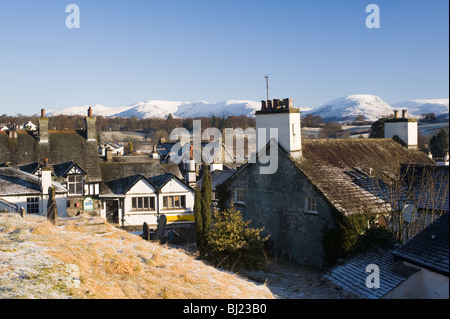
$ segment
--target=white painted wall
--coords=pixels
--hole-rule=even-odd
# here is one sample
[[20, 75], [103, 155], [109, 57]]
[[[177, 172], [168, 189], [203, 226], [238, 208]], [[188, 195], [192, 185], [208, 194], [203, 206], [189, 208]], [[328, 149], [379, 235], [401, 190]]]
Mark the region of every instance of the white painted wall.
[[[174, 177], [161, 189], [159, 195], [153, 185], [142, 179], [135, 184], [125, 195], [123, 199], [123, 207], [119, 206], [119, 220], [122, 224], [122, 207], [123, 210], [125, 222], [124, 226], [142, 226], [145, 221], [150, 226], [156, 227], [157, 223], [157, 218], [158, 214], [164, 214], [168, 216], [173, 215], [192, 214], [194, 202], [194, 191], [176, 178]], [[163, 196], [173, 196], [175, 195], [186, 195], [186, 208], [176, 209], [163, 209]], [[151, 210], [145, 211], [132, 209], [132, 197], [151, 197], [155, 196], [155, 210]], [[106, 201], [111, 199], [104, 198], [103, 201], [101, 211], [101, 217], [106, 218]]]
[[[280, 145], [295, 158], [301, 157], [301, 126], [300, 113], [288, 112], [290, 113], [278, 113], [274, 112], [270, 113], [256, 114], [256, 131], [258, 135], [258, 128], [266, 128], [266, 141], [269, 142], [270, 132], [270, 128], [278, 128], [278, 140]], [[259, 149], [261, 146], [257, 145]]]
[[[48, 199], [48, 195], [43, 197], [39, 195], [25, 195], [21, 196], [2, 196], [1, 198], [11, 203], [18, 205], [20, 211], [21, 206], [27, 210], [27, 198], [39, 197], [39, 215], [46, 215]], [[67, 199], [66, 195], [57, 194], [55, 197], [58, 209], [58, 217], [67, 217]], [[0, 202], [0, 209], [6, 208]]]
[[398, 122], [385, 122], [385, 138], [391, 138], [396, 135], [404, 142], [410, 147], [418, 146], [418, 122], [412, 122], [400, 121]]
[[[177, 215], [189, 214], [189, 215], [193, 214], [193, 210], [195, 195], [194, 191], [179, 180], [173, 177], [161, 190], [159, 197], [159, 210], [161, 214], [165, 214], [166, 216]], [[178, 209], [163, 209], [163, 197], [170, 195], [186, 195], [186, 207]]]
[[[420, 270], [409, 277], [402, 283], [390, 292], [386, 297], [388, 299], [449, 299], [449, 278], [439, 274], [423, 268], [420, 268]], [[411, 267], [418, 268], [415, 266], [405, 262], [405, 264]]]

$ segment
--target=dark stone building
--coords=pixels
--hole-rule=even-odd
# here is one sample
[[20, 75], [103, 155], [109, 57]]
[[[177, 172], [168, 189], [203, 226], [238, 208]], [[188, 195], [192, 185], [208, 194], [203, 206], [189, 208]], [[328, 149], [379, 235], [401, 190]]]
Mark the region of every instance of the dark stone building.
[[[362, 176], [385, 179], [390, 174], [396, 174], [403, 163], [437, 165], [424, 154], [416, 150], [409, 150], [391, 139], [343, 139], [301, 140], [299, 113], [292, 111], [292, 102], [284, 106], [278, 103], [272, 112], [274, 103], [263, 103], [263, 109], [256, 113], [257, 131], [259, 122], [265, 127], [279, 127], [279, 131], [284, 132], [277, 142], [272, 141], [256, 154], [257, 160], [246, 164], [220, 186], [221, 206], [228, 206], [232, 200], [243, 215], [244, 219], [252, 220], [251, 227], [265, 227], [264, 235], [270, 235], [269, 243], [275, 255], [299, 263], [322, 267], [324, 263], [323, 232], [336, 226], [338, 214], [348, 216], [368, 210], [377, 213], [383, 213], [390, 209], [389, 203], [358, 184], [358, 179], [354, 176]], [[271, 149], [278, 152], [278, 164], [276, 172], [272, 174], [261, 174], [260, 168], [268, 164], [261, 164], [258, 158], [263, 152], [270, 153]], [[263, 121], [259, 121], [258, 116], [264, 116]]]

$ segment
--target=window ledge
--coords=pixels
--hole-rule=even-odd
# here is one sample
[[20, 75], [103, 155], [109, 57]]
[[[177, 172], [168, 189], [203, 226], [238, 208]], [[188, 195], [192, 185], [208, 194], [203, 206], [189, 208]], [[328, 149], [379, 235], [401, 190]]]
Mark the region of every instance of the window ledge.
[[305, 210], [304, 213], [306, 214], [317, 215], [320, 213], [317, 211], [309, 211]]
[[246, 206], [245, 202], [238, 201], [233, 204], [237, 206], [241, 206], [245, 207]]

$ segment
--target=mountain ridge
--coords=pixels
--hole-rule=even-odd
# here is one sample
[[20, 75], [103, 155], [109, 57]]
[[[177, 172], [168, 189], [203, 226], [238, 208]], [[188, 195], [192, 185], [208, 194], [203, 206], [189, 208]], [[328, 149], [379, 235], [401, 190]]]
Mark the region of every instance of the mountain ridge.
[[[92, 107], [94, 115], [101, 115], [107, 117], [130, 117], [135, 116], [139, 119], [154, 118], [166, 118], [170, 114], [177, 118], [215, 117], [242, 116], [254, 117], [254, 112], [260, 109], [260, 102], [245, 100], [229, 100], [221, 102], [212, 103], [205, 101], [186, 102], [182, 101], [149, 100], [140, 102], [127, 106], [110, 107], [98, 104], [68, 107], [63, 109], [46, 111], [49, 116], [64, 115], [85, 115], [88, 108]], [[354, 94], [332, 100], [317, 108], [300, 107], [304, 116], [308, 114], [321, 116], [325, 122], [329, 121], [344, 122], [353, 121], [361, 114], [368, 121], [376, 121], [378, 118], [391, 115], [395, 109], [407, 109], [410, 117], [417, 118], [426, 113], [434, 113], [438, 116], [449, 113], [449, 99], [416, 99], [390, 104], [384, 101], [379, 96], [364, 94]]]

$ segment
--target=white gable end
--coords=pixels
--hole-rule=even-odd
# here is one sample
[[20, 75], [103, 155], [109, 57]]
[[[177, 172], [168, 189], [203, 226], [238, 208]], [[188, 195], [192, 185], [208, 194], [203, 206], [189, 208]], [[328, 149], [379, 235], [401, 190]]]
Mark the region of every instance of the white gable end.
[[178, 192], [176, 193], [183, 192], [187, 192], [192, 191], [189, 187], [176, 178], [172, 178], [169, 182], [167, 182], [161, 190], [162, 193], [169, 193]]
[[130, 194], [156, 194], [156, 190], [155, 187], [146, 180], [143, 178], [142, 178], [126, 193], [127, 195]]

